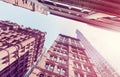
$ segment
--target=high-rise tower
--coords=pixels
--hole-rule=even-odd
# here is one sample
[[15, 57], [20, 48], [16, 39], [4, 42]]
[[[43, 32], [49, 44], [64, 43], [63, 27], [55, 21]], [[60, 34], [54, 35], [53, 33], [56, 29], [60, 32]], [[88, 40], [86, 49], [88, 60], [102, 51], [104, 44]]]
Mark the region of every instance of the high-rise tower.
[[79, 38], [80, 39], [82, 44], [83, 44], [85, 48], [87, 53], [88, 53], [88, 55], [91, 59], [91, 60], [94, 64], [97, 69], [99, 74], [103, 77], [120, 77], [117, 73], [112, 67], [105, 59], [106, 58], [101, 57], [103, 56], [101, 55], [100, 54], [90, 43], [79, 30], [76, 30], [77, 38]]
[[91, 26], [92, 26], [105, 29], [111, 30], [120, 31], [120, 25], [119, 27], [120, 21], [120, 14], [119, 16], [120, 11], [120, 7], [119, 5], [120, 1], [116, 1], [112, 0], [109, 1], [105, 0], [96, 0], [98, 1], [94, 0], [2, 0], [2, 1], [10, 3], [17, 6], [23, 7], [30, 10], [35, 11], [37, 11], [44, 14], [51, 14], [59, 16], [70, 19], [81, 22], [89, 24]]
[[37, 59], [39, 55], [40, 55], [44, 44], [45, 36], [45, 32], [42, 32], [34, 29], [28, 28], [24, 28], [15, 23], [10, 22], [6, 21], [0, 21], [0, 77], [23, 77], [24, 75], [27, 71], [33, 64]]
[[55, 40], [53, 44], [41, 60], [36, 67], [30, 76], [31, 77], [98, 77], [94, 69], [94, 65], [90, 62], [89, 58], [86, 53], [86, 51], [83, 47], [79, 39], [78, 39], [68, 36], [60, 34], [59, 34], [58, 38]]

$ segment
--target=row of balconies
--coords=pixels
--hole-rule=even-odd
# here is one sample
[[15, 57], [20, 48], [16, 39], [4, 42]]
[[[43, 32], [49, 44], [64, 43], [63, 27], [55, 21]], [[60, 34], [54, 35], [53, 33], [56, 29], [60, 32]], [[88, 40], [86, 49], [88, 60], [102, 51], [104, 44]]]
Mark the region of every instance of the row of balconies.
[[[70, 6], [66, 4], [63, 4], [56, 2], [45, 0], [39, 0], [37, 1], [44, 3], [45, 5], [46, 3], [49, 8], [53, 7], [55, 7], [51, 9], [55, 10], [56, 9], [57, 11], [57, 8], [59, 12], [60, 11], [66, 12], [65, 11], [67, 12], [65, 13], [69, 13], [70, 10], [71, 12], [71, 14], [75, 12], [82, 13], [81, 15], [84, 15], [91, 14], [92, 11], [91, 10], [80, 7], [79, 8], [77, 7]], [[69, 11], [67, 11], [65, 10], [69, 9]], [[57, 7], [62, 8], [60, 9], [58, 9], [59, 8]]]
[[45, 65], [45, 69], [51, 72], [53, 72], [59, 74], [63, 76], [66, 76], [67, 74], [67, 68], [63, 67], [65, 66], [55, 65], [50, 63], [46, 63]]
[[73, 64], [74, 65], [73, 68], [78, 69], [80, 71], [84, 71], [90, 73], [94, 72], [94, 69], [92, 67], [93, 65], [89, 63], [90, 64], [86, 64], [74, 61]]
[[66, 58], [59, 56], [59, 57], [55, 55], [53, 56], [54, 55], [50, 55], [48, 59], [49, 60], [51, 60], [55, 62], [63, 64], [67, 64], [68, 62]]

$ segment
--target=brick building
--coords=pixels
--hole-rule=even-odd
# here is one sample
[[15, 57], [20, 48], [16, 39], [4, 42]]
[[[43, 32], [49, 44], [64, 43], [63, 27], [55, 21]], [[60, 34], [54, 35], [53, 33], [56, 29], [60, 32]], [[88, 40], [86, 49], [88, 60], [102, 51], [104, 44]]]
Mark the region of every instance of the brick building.
[[12, 4], [16, 6], [22, 7], [32, 11], [36, 11], [46, 15], [50, 14], [55, 15], [66, 18], [81, 22], [89, 24], [91, 26], [97, 27], [100, 28], [109, 30], [120, 31], [120, 26], [119, 28], [120, 21], [119, 23], [120, 19], [120, 14], [119, 16], [120, 11], [120, 7], [119, 5], [120, 1], [110, 0], [112, 1], [104, 0], [98, 0], [100, 1], [92, 0], [2, 0], [2, 1]]
[[27, 71], [33, 64], [37, 59], [37, 58], [41, 53], [44, 43], [45, 37], [45, 32], [43, 32], [33, 29], [28, 28], [24, 28], [15, 23], [13, 23], [6, 21], [0, 21], [0, 77], [23, 77], [23, 76]]
[[16, 6], [19, 6], [23, 8], [28, 9], [32, 11], [36, 11], [46, 15], [48, 14], [48, 8], [42, 4], [37, 2], [36, 0], [2, 0], [5, 2], [12, 4]]
[[72, 37], [60, 34], [59, 34], [58, 38], [55, 40], [53, 44], [42, 59], [41, 60], [33, 71], [31, 75], [29, 76], [32, 77], [97, 77], [97, 75], [94, 69], [94, 67], [92, 63], [90, 62], [89, 58], [86, 53], [84, 48], [81, 43], [80, 40]]

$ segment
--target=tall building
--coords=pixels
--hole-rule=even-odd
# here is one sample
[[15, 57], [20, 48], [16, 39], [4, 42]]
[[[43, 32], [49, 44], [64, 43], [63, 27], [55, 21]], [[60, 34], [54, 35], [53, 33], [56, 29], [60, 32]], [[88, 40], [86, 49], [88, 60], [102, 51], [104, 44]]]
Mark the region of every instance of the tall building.
[[44, 44], [45, 36], [46, 33], [44, 32], [39, 31], [34, 29], [28, 28], [24, 28], [19, 25], [18, 24], [7, 21], [0, 21], [0, 77], [23, 77], [24, 75], [30, 68], [37, 59], [39, 55], [40, 55]]
[[29, 77], [98, 77], [95, 70], [94, 69], [94, 65], [90, 62], [89, 58], [86, 53], [86, 51], [83, 47], [80, 40], [72, 37], [60, 34], [59, 35], [57, 39], [56, 39], [50, 48], [38, 64]]
[[120, 14], [120, 6], [119, 5], [120, 1], [112, 0], [97, 0], [99, 1], [93, 0], [51, 0], [54, 1], [62, 3], [67, 4], [72, 6], [81, 7], [92, 9], [98, 12], [106, 13], [111, 15], [118, 16], [120, 17], [119, 12]]
[[[41, 3], [42, 3], [49, 8], [50, 15], [51, 14], [59, 16], [70, 19], [81, 22], [89, 24], [91, 26], [93, 26], [99, 28], [110, 30], [120, 31], [120, 26], [119, 28], [120, 21], [119, 23], [120, 19], [119, 12], [120, 9], [115, 9], [119, 7], [120, 6], [116, 3], [112, 3], [112, 5], [107, 5], [108, 4], [112, 2], [109, 1], [104, 0], [106, 1], [100, 0], [101, 1], [85, 0], [37, 0]], [[103, 19], [108, 18], [105, 20]], [[105, 4], [102, 3], [106, 2], [105, 3]], [[113, 10], [114, 8], [115, 12]], [[107, 4], [106, 3], [107, 1]], [[84, 4], [86, 5], [83, 5]], [[106, 6], [103, 6], [104, 5]], [[114, 12], [111, 12], [112, 11]], [[116, 12], [118, 13], [115, 13]]]
[[2, 0], [2, 1], [12, 4], [16, 6], [20, 6], [20, 7], [28, 9], [32, 11], [36, 11], [46, 15], [48, 14], [48, 8], [42, 4], [37, 2], [36, 0]]
[[120, 10], [119, 1], [109, 0], [111, 1], [103, 0], [96, 1], [90, 0], [2, 0], [2, 1], [13, 4], [14, 5], [18, 6], [23, 7], [30, 10], [39, 12], [45, 14], [50, 14], [59, 16], [70, 19], [81, 22], [89, 24], [91, 26], [92, 26], [105, 29], [110, 30], [120, 31], [120, 26], [119, 28], [120, 21], [119, 23], [120, 19], [120, 14], [119, 16]]
[[104, 57], [100, 55], [100, 54], [90, 43], [85, 37], [79, 30], [76, 30], [77, 38], [79, 38], [80, 39], [82, 44], [83, 44], [86, 49], [86, 53], [87, 52], [89, 57], [90, 57], [92, 62], [93, 62], [99, 73], [102, 77], [120, 77], [118, 74], [112, 67], [105, 59]]

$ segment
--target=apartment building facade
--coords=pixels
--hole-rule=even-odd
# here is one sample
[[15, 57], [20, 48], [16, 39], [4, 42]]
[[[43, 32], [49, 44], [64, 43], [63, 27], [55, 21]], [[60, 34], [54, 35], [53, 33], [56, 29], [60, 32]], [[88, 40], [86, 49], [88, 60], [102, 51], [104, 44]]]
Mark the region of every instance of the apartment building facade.
[[3, 1], [14, 5], [17, 6], [27, 9], [28, 9], [32, 11], [36, 11], [43, 14], [47, 15], [48, 13], [48, 8], [42, 4], [37, 2], [36, 0], [3, 0]]
[[31, 74], [30, 77], [97, 77], [97, 75], [94, 69], [94, 65], [90, 62], [89, 58], [86, 53], [85, 50], [85, 49], [81, 43], [80, 44], [80, 40], [72, 37], [60, 34], [59, 35], [57, 39], [56, 39], [50, 48], [38, 64]]
[[7, 21], [0, 21], [0, 77], [23, 77], [24, 75], [27, 71], [33, 64], [37, 59], [38, 57], [41, 53], [44, 43], [45, 39], [45, 34], [47, 33], [39, 31], [34, 29], [28, 28], [24, 28], [19, 25], [18, 24]]

